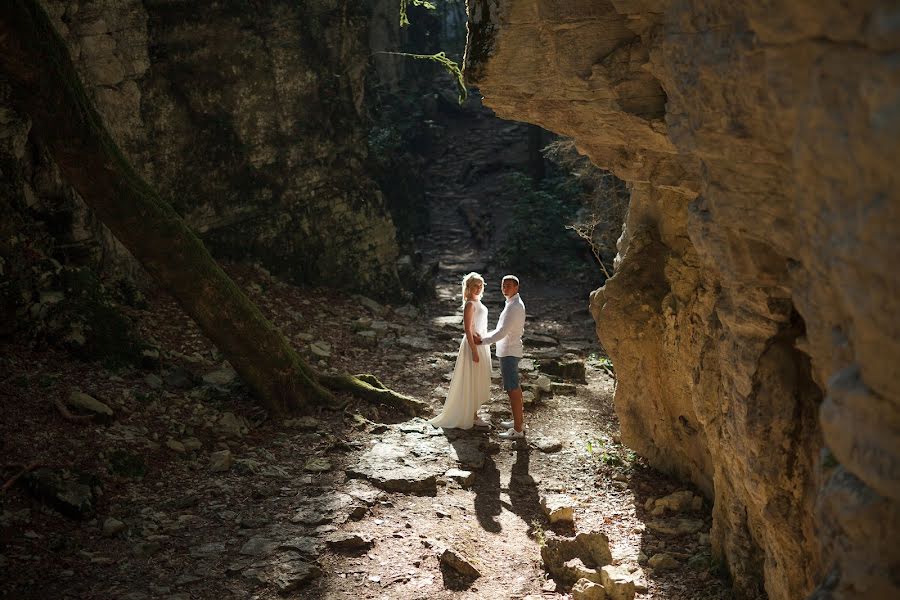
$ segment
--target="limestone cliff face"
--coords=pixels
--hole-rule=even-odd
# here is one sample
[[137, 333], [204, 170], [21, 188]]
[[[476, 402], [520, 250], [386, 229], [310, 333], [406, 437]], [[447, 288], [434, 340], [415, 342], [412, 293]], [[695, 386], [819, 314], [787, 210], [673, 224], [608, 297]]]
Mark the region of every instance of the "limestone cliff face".
[[693, 480], [715, 499], [713, 546], [726, 559], [739, 594], [750, 598], [763, 590], [773, 599], [820, 598], [894, 597], [900, 594], [896, 537], [900, 523], [900, 280], [893, 262], [900, 254], [900, 36], [897, 3], [884, 0], [844, 3], [701, 0], [469, 0], [468, 78], [501, 117], [530, 121], [571, 137], [594, 162], [632, 183], [632, 199], [614, 277], [591, 298], [600, 337], [615, 362], [618, 378], [616, 401], [624, 441], [662, 468]]
[[[366, 3], [276, 1], [249, 5], [243, 2], [198, 3], [187, 0], [45, 0], [45, 5], [71, 50], [72, 57], [109, 130], [133, 163], [187, 219], [217, 256], [255, 260], [281, 274], [308, 284], [328, 284], [361, 289], [395, 287], [397, 250], [394, 226], [379, 191], [363, 167], [367, 151], [363, 90], [364, 70], [369, 58]], [[9, 172], [16, 172], [33, 205], [53, 204], [65, 182], [42, 193], [36, 173], [53, 170], [51, 161], [33, 161], [33, 147], [39, 155], [40, 140], [27, 140], [28, 148]], [[101, 225], [94, 223], [83, 232], [84, 241], [106, 256], [114, 254]], [[28, 130], [26, 116], [9, 114], [7, 131]]]

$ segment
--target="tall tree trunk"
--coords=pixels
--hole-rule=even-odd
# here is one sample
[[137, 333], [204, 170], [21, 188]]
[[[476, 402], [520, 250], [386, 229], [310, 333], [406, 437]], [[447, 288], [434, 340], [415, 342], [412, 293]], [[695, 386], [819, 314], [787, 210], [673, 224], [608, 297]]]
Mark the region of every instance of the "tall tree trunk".
[[282, 335], [213, 260], [210, 254], [170, 205], [136, 173], [115, 144], [81, 84], [66, 47], [37, 0], [1, 0], [0, 5], [0, 70], [11, 92], [10, 102], [19, 110], [31, 116], [34, 131], [49, 150], [64, 175], [94, 211], [158, 282], [168, 290], [228, 359], [261, 402], [274, 412], [285, 412], [311, 402], [333, 400], [332, 394], [320, 384], [317, 374], [298, 356]]

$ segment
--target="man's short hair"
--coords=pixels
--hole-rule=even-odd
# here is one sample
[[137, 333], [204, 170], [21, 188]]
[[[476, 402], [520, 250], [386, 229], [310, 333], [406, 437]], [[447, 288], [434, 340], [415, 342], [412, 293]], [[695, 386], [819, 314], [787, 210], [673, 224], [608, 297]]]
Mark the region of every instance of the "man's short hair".
[[502, 279], [501, 283], [506, 281], [509, 280], [514, 281], [517, 286], [519, 286], [519, 278], [514, 275], [505, 275]]

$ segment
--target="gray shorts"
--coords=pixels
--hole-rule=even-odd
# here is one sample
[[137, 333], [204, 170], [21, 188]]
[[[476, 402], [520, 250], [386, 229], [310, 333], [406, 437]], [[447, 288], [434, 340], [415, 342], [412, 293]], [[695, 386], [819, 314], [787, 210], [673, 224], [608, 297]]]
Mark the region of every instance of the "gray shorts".
[[503, 386], [504, 390], [508, 392], [516, 389], [520, 387], [518, 366], [521, 358], [514, 356], [499, 357]]

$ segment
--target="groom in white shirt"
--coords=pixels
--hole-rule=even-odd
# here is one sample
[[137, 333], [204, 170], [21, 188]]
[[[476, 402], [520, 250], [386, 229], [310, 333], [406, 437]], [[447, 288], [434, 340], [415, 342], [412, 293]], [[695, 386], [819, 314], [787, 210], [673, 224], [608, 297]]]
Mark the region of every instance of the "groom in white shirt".
[[499, 359], [504, 389], [508, 393], [514, 420], [501, 422], [501, 426], [508, 429], [498, 436], [505, 439], [519, 439], [524, 437], [523, 395], [519, 380], [519, 362], [523, 355], [523, 345], [522, 340], [526, 316], [525, 307], [519, 295], [519, 279], [513, 275], [505, 275], [502, 280], [501, 288], [507, 302], [499, 317], [497, 328], [481, 337], [476, 336], [476, 343], [481, 344], [496, 343], [496, 355]]

